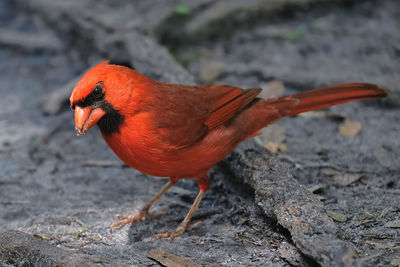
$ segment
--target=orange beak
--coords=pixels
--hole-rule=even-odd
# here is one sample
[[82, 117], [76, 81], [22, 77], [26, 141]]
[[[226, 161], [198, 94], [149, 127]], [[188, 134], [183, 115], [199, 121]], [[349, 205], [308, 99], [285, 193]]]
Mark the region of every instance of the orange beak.
[[77, 135], [83, 135], [102, 118], [106, 113], [105, 111], [100, 108], [94, 108], [91, 106], [82, 108], [76, 105], [75, 110], [75, 128], [77, 132]]

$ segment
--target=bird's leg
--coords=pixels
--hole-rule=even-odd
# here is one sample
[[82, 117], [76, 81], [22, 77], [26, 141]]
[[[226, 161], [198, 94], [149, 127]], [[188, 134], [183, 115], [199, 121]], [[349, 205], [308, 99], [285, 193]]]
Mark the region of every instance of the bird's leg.
[[114, 216], [114, 218], [121, 219], [120, 221], [116, 223], [111, 226], [111, 231], [112, 231], [124, 225], [129, 223], [134, 224], [143, 220], [147, 219], [151, 219], [158, 218], [165, 214], [165, 212], [164, 211], [157, 214], [153, 214], [149, 213], [149, 209], [154, 203], [157, 200], [171, 187], [179, 180], [175, 178], [170, 177], [172, 178], [169, 178], [169, 182], [150, 200], [138, 213], [132, 216], [124, 215], [118, 215]]
[[209, 187], [209, 180], [208, 176], [204, 176], [196, 180], [198, 181], [199, 192], [188, 213], [176, 230], [168, 231], [168, 230], [160, 232], [160, 233], [153, 236], [153, 238], [161, 239], [162, 238], [169, 238], [174, 239], [174, 238], [182, 236], [184, 232], [190, 228], [189, 223], [191, 219], [198, 207], [201, 201]]

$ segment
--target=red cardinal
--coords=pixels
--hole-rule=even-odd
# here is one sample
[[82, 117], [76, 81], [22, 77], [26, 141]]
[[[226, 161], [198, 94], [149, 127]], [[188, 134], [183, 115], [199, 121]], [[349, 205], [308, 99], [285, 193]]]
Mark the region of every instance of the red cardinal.
[[208, 172], [213, 165], [222, 160], [242, 141], [258, 135], [260, 129], [283, 117], [347, 102], [385, 97], [387, 93], [373, 84], [355, 83], [332, 86], [299, 93], [294, 95], [264, 100], [256, 97], [262, 89], [254, 88], [245, 90], [227, 85], [203, 86], [190, 86], [164, 83], [153, 80], [127, 67], [109, 64], [107, 60], [87, 72], [75, 87], [70, 98], [71, 106], [75, 113], [76, 130], [79, 135], [85, 134], [91, 127], [97, 124], [106, 142], [119, 158], [131, 167], [151, 176], [169, 177], [169, 182], [153, 199], [148, 202], [138, 214], [131, 216], [119, 215], [120, 221], [113, 225], [112, 230], [128, 223], [133, 223], [158, 216], [149, 213], [149, 209], [156, 200], [181, 178], [197, 179], [199, 192], [188, 214], [176, 230], [163, 232], [154, 236], [158, 238], [174, 238], [182, 235], [187, 228], [190, 220], [209, 186]]

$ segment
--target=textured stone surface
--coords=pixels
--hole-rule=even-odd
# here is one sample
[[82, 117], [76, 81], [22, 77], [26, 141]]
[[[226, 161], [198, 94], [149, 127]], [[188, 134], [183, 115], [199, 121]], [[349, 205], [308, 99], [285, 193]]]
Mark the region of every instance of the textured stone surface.
[[112, 265], [125, 266], [129, 265], [119, 261], [113, 261], [97, 256], [91, 256], [74, 250], [58, 248], [36, 238], [31, 235], [16, 231], [8, 231], [6, 232], [0, 232], [0, 262], [12, 265], [19, 266], [29, 265], [38, 266], [38, 265], [45, 266], [108, 266]]
[[[2, 230], [0, 241], [0, 265], [64, 263], [66, 258], [79, 264], [81, 260], [106, 265], [157, 265], [147, 257], [150, 249], [159, 249], [202, 265], [310, 266], [315, 265], [388, 265], [398, 252], [398, 247], [386, 245], [396, 242], [397, 229], [384, 226], [398, 218], [399, 188], [399, 103], [396, 97], [399, 67], [398, 54], [399, 33], [396, 26], [399, 22], [397, 1], [386, 1], [378, 6], [377, 1], [329, 1], [301, 1], [302, 8], [285, 8], [290, 1], [280, 1], [284, 6], [271, 8], [271, 17], [264, 19], [256, 16], [242, 19], [240, 14], [255, 14], [250, 10], [265, 1], [187, 1], [188, 15], [177, 15], [178, 1], [79, 1], [20, 0], [15, 8], [12, 0], [0, 2], [0, 26], [20, 36], [50, 36], [48, 46], [25, 39], [24, 45], [13, 47], [8, 44], [0, 47], [0, 72], [0, 222]], [[338, 133], [339, 122], [331, 118], [300, 117], [284, 119], [279, 124], [286, 136], [280, 139], [289, 151], [273, 156], [250, 141], [242, 145], [211, 173], [211, 187], [194, 218], [195, 222], [202, 220], [204, 224], [176, 240], [152, 240], [151, 236], [161, 230], [175, 228], [184, 217], [196, 194], [197, 186], [191, 181], [181, 181], [154, 206], [154, 211], [168, 211], [161, 219], [145, 222], [110, 233], [109, 226], [114, 222], [112, 215], [119, 213], [134, 213], [163, 186], [164, 180], [143, 175], [124, 166], [107, 147], [95, 129], [82, 138], [75, 137], [72, 115], [64, 100], [69, 83], [91, 65], [110, 57], [115, 62], [131, 66], [151, 77], [171, 82], [191, 83], [195, 82], [225, 83], [246, 87], [256, 87], [278, 78], [286, 86], [285, 94], [320, 85], [353, 81], [379, 82], [392, 90], [391, 102], [355, 103], [332, 108], [339, 116], [362, 122], [363, 130], [351, 139]], [[177, 18], [182, 26], [206, 32], [212, 24], [214, 28], [207, 34], [198, 36], [198, 43], [184, 33], [179, 40], [165, 38], [165, 34], [175, 35]], [[363, 177], [348, 185], [341, 185], [336, 177], [361, 173]], [[230, 4], [219, 17], [208, 16], [200, 23], [199, 17], [212, 13], [212, 7]], [[347, 220], [342, 223], [332, 221], [326, 214], [327, 210], [346, 215]], [[43, 104], [52, 99], [56, 101], [49, 112]], [[321, 185], [314, 195], [304, 188]], [[156, 43], [155, 39], [162, 41], [169, 50]], [[189, 73], [173, 59], [188, 67]]]
[[251, 142], [245, 142], [229, 155], [225, 162], [233, 173], [254, 190], [256, 203], [261, 207], [267, 216], [276, 220], [278, 224], [282, 226], [289, 231], [292, 239], [298, 248], [305, 254], [311, 257], [324, 266], [352, 266], [356, 256], [355, 250], [352, 244], [338, 239], [339, 230], [335, 223], [327, 216], [323, 205], [313, 194], [290, 175], [287, 168], [282, 167], [282, 165], [274, 159], [261, 147]]

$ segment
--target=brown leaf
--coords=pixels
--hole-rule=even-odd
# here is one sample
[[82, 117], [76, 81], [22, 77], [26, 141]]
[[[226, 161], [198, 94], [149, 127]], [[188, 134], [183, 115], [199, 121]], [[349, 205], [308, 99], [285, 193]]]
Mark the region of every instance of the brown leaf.
[[269, 82], [261, 84], [261, 88], [264, 90], [260, 93], [260, 97], [264, 99], [274, 98], [282, 96], [285, 90], [285, 88], [282, 82], [278, 80], [274, 80]]
[[332, 218], [334, 220], [340, 222], [346, 222], [347, 220], [347, 216], [343, 214], [339, 213], [329, 210], [326, 212], [328, 216]]
[[345, 116], [341, 115], [342, 114], [332, 112], [327, 110], [315, 110], [313, 111], [304, 112], [299, 114], [298, 115], [298, 116], [305, 117], [317, 118], [324, 117], [331, 118], [335, 120], [344, 120], [345, 118]]
[[280, 152], [286, 153], [288, 150], [286, 145], [284, 144], [272, 142], [268, 142], [265, 146], [271, 153], [275, 153]]
[[220, 61], [210, 61], [212, 62], [207, 62], [202, 66], [201, 73], [201, 78], [204, 83], [209, 84], [213, 83], [216, 78], [223, 72], [224, 68], [224, 63]]
[[194, 262], [187, 259], [167, 252], [163, 250], [155, 249], [151, 249], [148, 254], [147, 257], [156, 261], [160, 263], [161, 265], [169, 267], [200, 267], [203, 265], [200, 265]]
[[262, 144], [265, 144], [269, 142], [282, 143], [285, 139], [286, 135], [286, 131], [285, 127], [276, 124], [272, 124], [267, 127], [260, 130], [261, 134], [260, 133], [259, 137], [261, 140]]
[[362, 124], [360, 122], [356, 121], [352, 121], [348, 119], [346, 119], [339, 127], [339, 132], [344, 136], [346, 136], [351, 137], [356, 135], [359, 134], [362, 128]]
[[400, 258], [393, 258], [391, 262], [389, 263], [393, 266], [400, 266]]
[[336, 182], [338, 184], [343, 186], [347, 186], [357, 181], [363, 177], [365, 175], [363, 174], [336, 174], [338, 175], [334, 175], [333, 178]]

